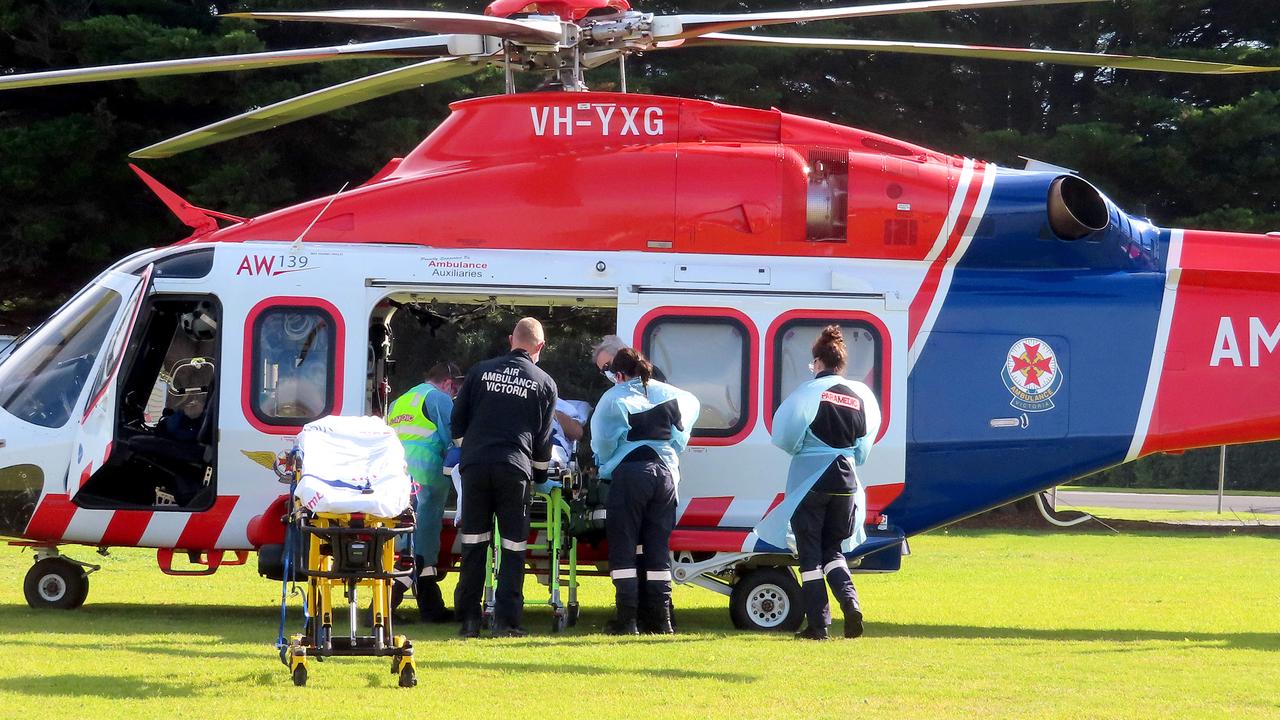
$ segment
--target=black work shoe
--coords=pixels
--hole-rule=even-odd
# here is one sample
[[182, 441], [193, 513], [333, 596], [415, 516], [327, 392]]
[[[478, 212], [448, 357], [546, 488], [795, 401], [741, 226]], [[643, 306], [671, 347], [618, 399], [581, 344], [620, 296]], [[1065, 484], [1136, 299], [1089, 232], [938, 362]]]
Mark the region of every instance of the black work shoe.
[[506, 625], [496, 627], [494, 631], [494, 637], [499, 637], [520, 638], [528, 636], [528, 631], [517, 625]]
[[607, 621], [604, 628], [604, 633], [608, 635], [619, 636], [633, 636], [639, 634], [636, 620], [632, 618], [628, 620], [623, 620], [615, 619]]
[[674, 634], [674, 630], [669, 607], [664, 603], [662, 606], [651, 609], [647, 614], [647, 621], [643, 630], [647, 634], [656, 634], [661, 635]]
[[844, 633], [844, 637], [849, 639], [858, 638], [864, 634], [863, 616], [859, 609], [853, 608], [846, 608], [844, 614], [845, 620]]
[[604, 629], [605, 634], [618, 636], [639, 634], [637, 623], [638, 607], [618, 606], [616, 613], [616, 618], [607, 622]]
[[480, 618], [465, 618], [458, 633], [462, 639], [475, 639], [479, 637], [480, 631]]
[[418, 587], [418, 607], [420, 620], [425, 623], [447, 623], [455, 620], [455, 614], [445, 607], [442, 594], [437, 579], [419, 578]]
[[797, 633], [793, 636], [797, 639], [814, 640], [822, 641], [831, 639], [826, 628], [815, 628], [812, 626], [808, 626]]

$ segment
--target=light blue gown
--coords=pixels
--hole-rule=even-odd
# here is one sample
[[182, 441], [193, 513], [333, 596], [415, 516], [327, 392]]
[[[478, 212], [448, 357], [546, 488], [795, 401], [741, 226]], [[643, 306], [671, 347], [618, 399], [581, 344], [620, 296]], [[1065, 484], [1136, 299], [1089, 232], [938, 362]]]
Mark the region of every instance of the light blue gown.
[[[808, 381], [794, 390], [779, 407], [774, 417], [772, 429], [772, 443], [792, 456], [783, 501], [760, 521], [744, 543], [744, 551], [795, 551], [795, 544], [790, 522], [795, 510], [826, 469], [840, 456], [849, 457], [857, 467], [865, 462], [881, 426], [881, 413], [877, 400], [868, 386], [861, 382], [849, 380], [839, 375], [829, 375]], [[851, 448], [833, 448], [816, 437], [810, 427], [818, 413], [822, 392], [835, 385], [846, 385], [862, 400], [866, 422], [866, 435]], [[842, 544], [842, 551], [849, 552], [865, 541], [866, 498], [865, 487], [855, 470], [855, 533]]]
[[[591, 445], [601, 478], [609, 479], [617, 465], [638, 447], [647, 446], [655, 451], [670, 471], [677, 486], [679, 482], [678, 455], [687, 447], [693, 427], [700, 412], [700, 403], [694, 395], [684, 390], [656, 380], [649, 380], [647, 393], [638, 377], [625, 382], [617, 384], [603, 395], [591, 419]], [[672, 438], [668, 441], [627, 439], [630, 429], [629, 415], [641, 413], [673, 399], [678, 403], [682, 427], [672, 429]]]

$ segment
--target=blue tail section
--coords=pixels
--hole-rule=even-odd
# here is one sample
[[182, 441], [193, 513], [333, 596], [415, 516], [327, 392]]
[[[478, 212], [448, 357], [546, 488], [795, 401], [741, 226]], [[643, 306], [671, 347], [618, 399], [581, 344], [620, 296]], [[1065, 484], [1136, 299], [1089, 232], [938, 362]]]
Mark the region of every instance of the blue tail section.
[[949, 291], [909, 378], [909, 437], [904, 491], [885, 512], [908, 536], [979, 512], [1064, 481], [1123, 461], [1131, 443], [1143, 398], [1158, 323], [1164, 278], [1162, 257], [1169, 235], [1111, 206], [1111, 227], [1083, 240], [1060, 241], [1049, 228], [1046, 201], [1055, 174], [999, 170], [986, 214], [969, 248], [957, 264]]

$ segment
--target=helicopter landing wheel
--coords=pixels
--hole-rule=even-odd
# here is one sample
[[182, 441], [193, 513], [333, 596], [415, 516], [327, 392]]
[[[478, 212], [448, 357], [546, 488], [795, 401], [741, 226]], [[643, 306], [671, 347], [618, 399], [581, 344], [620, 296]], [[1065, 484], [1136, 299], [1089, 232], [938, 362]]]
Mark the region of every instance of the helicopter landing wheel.
[[24, 581], [24, 595], [29, 606], [34, 609], [55, 609], [68, 610], [80, 607], [87, 597], [89, 586], [88, 577], [83, 568], [75, 563], [60, 557], [52, 557], [37, 561], [29, 570]]

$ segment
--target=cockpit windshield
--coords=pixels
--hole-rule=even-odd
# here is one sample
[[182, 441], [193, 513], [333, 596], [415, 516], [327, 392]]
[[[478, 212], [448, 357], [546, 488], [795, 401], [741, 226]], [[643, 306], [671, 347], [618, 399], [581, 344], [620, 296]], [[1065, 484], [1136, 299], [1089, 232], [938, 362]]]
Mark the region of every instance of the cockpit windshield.
[[70, 417], [102, 349], [108, 332], [123, 300], [120, 294], [106, 287], [94, 286], [82, 293], [17, 348], [0, 366], [0, 406], [18, 418], [45, 427], [54, 428], [63, 426]]

